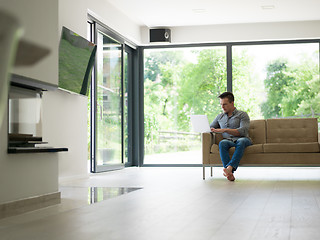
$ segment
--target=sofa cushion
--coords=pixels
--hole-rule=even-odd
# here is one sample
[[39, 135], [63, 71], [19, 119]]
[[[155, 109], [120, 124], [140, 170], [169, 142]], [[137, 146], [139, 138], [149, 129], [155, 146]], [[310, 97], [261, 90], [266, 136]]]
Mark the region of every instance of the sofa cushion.
[[318, 124], [316, 118], [306, 118], [302, 119], [266, 119], [267, 128], [266, 135], [267, 135], [266, 139], [266, 143], [299, 143], [314, 142], [318, 142]]
[[[263, 144], [253, 144], [255, 145], [248, 146], [245, 150], [245, 154], [259, 153], [263, 153], [264, 152], [263, 149]], [[219, 148], [217, 144], [213, 144], [211, 148], [211, 153], [219, 153]], [[233, 154], [235, 150], [235, 147], [231, 147], [233, 148], [230, 148], [229, 152], [231, 153], [229, 154]]]
[[[263, 149], [263, 144], [256, 144], [246, 147], [244, 154], [262, 153], [264, 152]], [[229, 152], [232, 154], [234, 153], [235, 149], [235, 147], [231, 147], [233, 148], [230, 148]]]
[[264, 152], [267, 153], [307, 153], [320, 152], [319, 142], [314, 142], [312, 143], [268, 143], [264, 144]]
[[266, 124], [265, 120], [252, 120], [250, 121], [249, 136], [252, 140], [254, 144], [262, 144], [266, 142]]

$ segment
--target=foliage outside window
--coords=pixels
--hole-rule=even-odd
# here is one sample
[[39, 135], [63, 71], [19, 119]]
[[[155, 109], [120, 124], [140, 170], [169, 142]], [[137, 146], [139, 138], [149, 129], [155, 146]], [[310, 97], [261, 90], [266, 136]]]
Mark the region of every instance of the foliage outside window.
[[[200, 136], [192, 132], [189, 115], [194, 114], [205, 114], [211, 122], [215, 116], [221, 112], [218, 95], [227, 90], [226, 47], [198, 47], [196, 48], [155, 49], [145, 49], [145, 56], [144, 88], [145, 94], [144, 102], [145, 130], [145, 154], [199, 150], [201, 146]], [[236, 100], [235, 104], [238, 109], [247, 111], [251, 119], [261, 119], [287, 117], [320, 117], [320, 91], [319, 68], [319, 43], [314, 43], [298, 44], [232, 46], [232, 85]]]
[[190, 115], [195, 114], [207, 114], [210, 119], [220, 112], [219, 102], [216, 96], [226, 90], [226, 54], [225, 47], [213, 47], [209, 48], [176, 49], [172, 50], [145, 50], [145, 77], [144, 81], [145, 93], [145, 154], [167, 152], [187, 151], [201, 148], [200, 134], [192, 132], [190, 124]]
[[251, 70], [245, 75], [239, 75], [233, 71], [233, 85], [234, 93], [239, 104], [242, 108], [247, 111], [252, 119], [284, 118], [297, 117], [316, 117], [320, 118], [320, 90], [319, 67], [319, 44], [315, 43], [310, 44], [294, 44], [251, 46], [238, 46], [233, 48], [233, 54], [238, 58], [242, 56], [251, 59], [248, 65]]

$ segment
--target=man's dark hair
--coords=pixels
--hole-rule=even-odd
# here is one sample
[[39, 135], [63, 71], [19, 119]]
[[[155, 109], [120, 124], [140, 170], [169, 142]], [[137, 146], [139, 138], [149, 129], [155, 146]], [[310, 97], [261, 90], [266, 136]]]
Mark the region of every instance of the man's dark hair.
[[230, 103], [233, 102], [234, 102], [234, 95], [230, 92], [225, 92], [220, 95], [219, 96], [220, 99], [228, 98], [228, 99]]

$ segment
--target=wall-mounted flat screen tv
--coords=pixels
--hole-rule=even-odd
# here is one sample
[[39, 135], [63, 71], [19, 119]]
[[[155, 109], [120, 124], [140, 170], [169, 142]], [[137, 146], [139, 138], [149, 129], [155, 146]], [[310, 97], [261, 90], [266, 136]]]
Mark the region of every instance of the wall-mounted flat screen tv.
[[89, 83], [91, 76], [91, 71], [95, 61], [96, 45], [65, 27], [63, 27], [62, 30], [59, 48], [59, 88], [75, 93], [83, 95], [88, 95]]

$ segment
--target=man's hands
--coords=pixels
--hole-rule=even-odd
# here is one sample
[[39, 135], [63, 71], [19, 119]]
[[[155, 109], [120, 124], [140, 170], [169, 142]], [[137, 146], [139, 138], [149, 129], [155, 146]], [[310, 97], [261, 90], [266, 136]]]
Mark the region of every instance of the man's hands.
[[211, 131], [217, 133], [222, 133], [226, 132], [226, 129], [215, 128], [211, 128]]
[[239, 137], [240, 135], [239, 131], [236, 129], [231, 129], [225, 128], [223, 129], [211, 128], [211, 131], [215, 133], [223, 133], [225, 132], [234, 136]]

